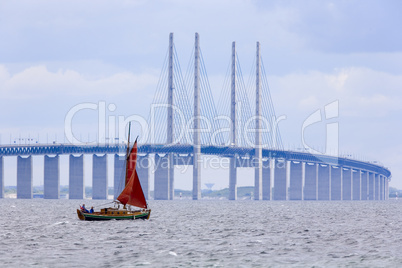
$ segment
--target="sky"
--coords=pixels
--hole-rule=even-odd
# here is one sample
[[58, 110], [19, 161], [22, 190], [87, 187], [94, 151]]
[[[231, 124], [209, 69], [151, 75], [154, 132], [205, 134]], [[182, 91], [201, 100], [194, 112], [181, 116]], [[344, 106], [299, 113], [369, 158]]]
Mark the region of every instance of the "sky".
[[[256, 41], [261, 42], [261, 51], [277, 116], [287, 116], [279, 125], [285, 148], [298, 148], [303, 142], [320, 151], [325, 149], [326, 127], [328, 123], [338, 123], [339, 153], [368, 161], [378, 161], [392, 171], [391, 186], [402, 189], [402, 144], [400, 140], [402, 108], [402, 36], [400, 32], [402, 3], [398, 1], [341, 1], [253, 1], [249, 0], [195, 1], [178, 0], [174, 1], [23, 1], [0, 1], [0, 144], [35, 142], [65, 142], [65, 122], [70, 112], [80, 105], [91, 104], [97, 106], [97, 110], [86, 110], [75, 115], [71, 120], [72, 133], [82, 141], [95, 141], [98, 132], [98, 108], [105, 103], [107, 116], [116, 118], [136, 115], [147, 118], [167, 51], [169, 33], [173, 32], [178, 57], [182, 66], [187, 66], [193, 49], [195, 31], [200, 34], [200, 44], [214, 97], [216, 102], [223, 85], [231, 51], [231, 43], [235, 41], [242, 68], [247, 75], [254, 61]], [[338, 102], [338, 116], [312, 125], [305, 129], [303, 141], [303, 123], [318, 109], [324, 118], [325, 106]], [[228, 170], [208, 171], [202, 177], [203, 183], [214, 182], [216, 189], [228, 187]], [[5, 157], [5, 185], [16, 185], [16, 158]], [[176, 188], [192, 189], [191, 171], [176, 171]], [[34, 156], [34, 185], [43, 184], [43, 158]], [[239, 171], [239, 186], [253, 185], [252, 170]], [[91, 185], [91, 158], [86, 155], [86, 184]], [[68, 182], [67, 163], [61, 162], [61, 184]]]

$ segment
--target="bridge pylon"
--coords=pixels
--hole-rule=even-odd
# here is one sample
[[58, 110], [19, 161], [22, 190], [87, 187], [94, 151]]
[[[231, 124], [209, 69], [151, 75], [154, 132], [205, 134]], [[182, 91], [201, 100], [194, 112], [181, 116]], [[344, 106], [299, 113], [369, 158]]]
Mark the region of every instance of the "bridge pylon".
[[[173, 59], [174, 61], [173, 48], [174, 45], [173, 40], [173, 33], [170, 33], [169, 38], [169, 55], [168, 78], [168, 107], [167, 130], [167, 144], [173, 144], [174, 140], [174, 113], [173, 109], [174, 101], [174, 78], [173, 80], [174, 74], [174, 67], [173, 69], [174, 64]], [[173, 153], [169, 153], [168, 156], [168, 199], [173, 201], [174, 197], [174, 157]]]
[[199, 41], [199, 37], [198, 33], [195, 33], [195, 38], [194, 61], [194, 122], [193, 145], [194, 150], [193, 153], [193, 200], [197, 200], [201, 198], [201, 167], [202, 169], [201, 160], [201, 150], [200, 127], [200, 105], [201, 107], [200, 98], [201, 100], [200, 91], [200, 58]]
[[[236, 92], [236, 46], [235, 42], [232, 42], [231, 70], [231, 92], [230, 117], [231, 121], [230, 128], [230, 140], [231, 146], [237, 146], [237, 110], [236, 97], [237, 99]], [[237, 174], [236, 159], [236, 155], [230, 157], [229, 174], [229, 200], [237, 200]]]
[[261, 129], [262, 125], [261, 115], [262, 117], [261, 103], [262, 99], [261, 88], [261, 69], [260, 58], [261, 60], [260, 53], [260, 44], [261, 43], [257, 42], [256, 51], [256, 125], [255, 148], [255, 156], [254, 154], [255, 162], [255, 173], [254, 196], [254, 200], [262, 200], [262, 134]]

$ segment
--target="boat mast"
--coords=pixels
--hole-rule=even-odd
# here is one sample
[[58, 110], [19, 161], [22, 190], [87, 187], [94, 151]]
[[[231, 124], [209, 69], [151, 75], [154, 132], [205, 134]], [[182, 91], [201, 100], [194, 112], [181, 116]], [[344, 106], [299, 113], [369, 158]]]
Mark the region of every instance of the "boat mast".
[[130, 144], [129, 146], [130, 142], [130, 133], [131, 125], [131, 121], [129, 122], [128, 139], [127, 147], [126, 158], [126, 174], [124, 179], [125, 187], [127, 183], [128, 167], [129, 162], [130, 158], [129, 160], [130, 156], [129, 154]]

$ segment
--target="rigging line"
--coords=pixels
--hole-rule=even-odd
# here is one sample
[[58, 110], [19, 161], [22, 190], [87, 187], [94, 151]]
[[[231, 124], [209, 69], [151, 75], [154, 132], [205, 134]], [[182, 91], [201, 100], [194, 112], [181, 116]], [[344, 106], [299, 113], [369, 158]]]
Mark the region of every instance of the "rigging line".
[[[239, 84], [241, 85], [240, 90], [241, 95], [240, 96], [243, 103], [244, 103], [243, 108], [246, 115], [247, 116], [251, 117], [252, 115], [252, 111], [251, 109], [249, 100], [247, 95], [246, 92], [243, 79], [241, 78], [243, 77], [241, 73], [239, 73], [240, 79], [239, 77], [240, 82]], [[243, 118], [246, 120], [247, 120], [247, 118]]]
[[[174, 103], [175, 107], [179, 109], [181, 113], [184, 113], [185, 111], [185, 97], [183, 91], [182, 82], [180, 72], [180, 70], [179, 69], [176, 73], [175, 71], [175, 80], [177, 81], [174, 92], [175, 94], [174, 98], [175, 96], [176, 103]], [[180, 116], [177, 113], [177, 111], [174, 111], [174, 115], [176, 116]], [[179, 67], [177, 64], [175, 66], [177, 70]]]
[[238, 141], [238, 145], [244, 145], [246, 142], [246, 133], [242, 133], [242, 128], [244, 128], [247, 120], [251, 116], [248, 112], [248, 104], [244, 95], [244, 89], [241, 81], [241, 74], [239, 70], [239, 68], [237, 68], [236, 72], [237, 90], [236, 99], [237, 105], [236, 112], [238, 125], [237, 126]]
[[[206, 107], [205, 92], [203, 93], [201, 89], [203, 88], [203, 82], [201, 78], [200, 81], [200, 116], [208, 118], [208, 108]], [[205, 143], [207, 133], [203, 132], [201, 134], [201, 142], [204, 143]], [[200, 118], [200, 128], [201, 126], [204, 130], [205, 126], [206, 123], [203, 118], [202, 121]]]
[[[167, 82], [168, 77], [167, 72], [162, 76], [164, 76], [163, 83], [163, 84], [159, 93], [160, 100], [158, 101], [160, 102], [153, 103], [157, 105], [160, 104], [167, 104], [167, 96], [168, 94], [167, 85], [168, 87]], [[161, 109], [158, 109], [160, 115], [162, 112], [162, 110], [167, 110], [165, 109], [159, 108]], [[162, 107], [165, 108], [167, 107]]]
[[[113, 202], [109, 202], [102, 204], [96, 205], [99, 207], [100, 206], [104, 206], [105, 205], [114, 203], [116, 201], [111, 201]], [[94, 206], [93, 206], [94, 208], [96, 207]]]
[[[160, 101], [160, 97], [163, 96], [163, 92], [162, 88], [166, 81], [166, 78], [164, 74], [166, 73], [167, 65], [168, 51], [167, 51], [164, 62], [158, 82], [156, 90], [152, 104], [156, 104], [159, 99]], [[151, 110], [148, 117], [148, 122], [151, 123]], [[151, 128], [155, 128], [156, 127], [151, 125]], [[154, 119], [156, 119], [157, 115], [156, 114]], [[155, 129], [152, 130], [155, 131]], [[153, 141], [156, 142], [156, 141], [157, 140]]]
[[[224, 81], [218, 103], [223, 104], [217, 106], [220, 107], [219, 115], [222, 116], [230, 117], [230, 98], [227, 97], [230, 96], [230, 81], [229, 77], [230, 77], [229, 73], [230, 73], [231, 60], [229, 60], [225, 76]], [[225, 141], [229, 142], [229, 133], [226, 131], [219, 133], [223, 136], [223, 141], [226, 145]], [[231, 123], [226, 120], [222, 120], [228, 123], [228, 127], [229, 129]], [[221, 122], [220, 126], [223, 127]]]
[[[268, 83], [266, 74], [265, 69], [264, 63], [262, 62], [263, 75], [265, 78], [266, 87], [267, 87], [268, 96], [272, 105], [272, 111], [275, 118], [276, 121], [275, 107], [274, 109], [274, 107], [272, 99], [270, 92], [269, 85]], [[277, 130], [276, 137], [278, 139], [280, 139], [276, 141], [279, 142], [280, 147], [283, 149], [283, 144], [280, 132], [278, 125], [276, 129]]]
[[202, 108], [202, 112], [201, 116], [206, 116], [204, 117], [206, 118], [201, 121], [204, 129], [210, 130], [208, 132], [204, 132], [203, 135], [203, 142], [206, 144], [210, 144], [213, 142], [211, 138], [211, 132], [213, 132], [215, 128], [214, 124], [213, 123], [211, 113], [209, 108], [208, 99], [205, 97], [201, 99], [203, 103], [201, 107]]
[[[271, 149], [272, 148], [273, 148], [274, 143], [276, 143], [273, 139], [273, 135], [276, 135], [273, 130], [273, 126], [274, 122], [273, 123], [274, 118], [271, 114], [269, 110], [269, 107], [271, 104], [266, 96], [266, 93], [264, 93], [262, 95], [262, 101], [268, 105], [266, 105], [263, 106], [263, 113], [265, 117], [269, 117], [267, 119], [271, 126], [271, 133], [267, 134], [268, 135], [263, 135], [263, 139], [266, 143], [268, 138], [268, 143]], [[262, 83], [263, 85], [263, 89], [267, 87], [264, 86], [264, 83]], [[267, 91], [265, 90], [263, 90], [263, 92]]]
[[[269, 94], [269, 89], [265, 84], [266, 80], [266, 76], [264, 72], [264, 68], [262, 63], [261, 66], [262, 64], [261, 77], [262, 95], [262, 102], [267, 104], [262, 106], [262, 112], [264, 117], [268, 116], [267, 120], [270, 122], [271, 127], [271, 131], [272, 129], [273, 122], [272, 121], [272, 112], [270, 109], [272, 105], [272, 102], [267, 98], [267, 94]], [[272, 148], [275, 141], [271, 138], [268, 138], [273, 136], [271, 135], [275, 135], [272, 130], [271, 133], [264, 133], [262, 136], [264, 143], [266, 143]], [[262, 58], [261, 57], [261, 62], [262, 62]]]
[[[271, 118], [269, 115], [269, 111], [268, 114], [268, 119], [267, 116], [267, 107], [271, 106], [270, 105], [269, 101], [266, 98], [266, 93], [265, 95], [266, 90], [264, 90], [264, 77], [261, 72], [262, 79], [261, 80], [261, 100], [263, 104], [261, 108], [262, 108], [262, 115], [264, 119], [268, 121], [269, 123]], [[273, 144], [270, 138], [269, 139], [270, 133], [271, 132], [265, 132], [263, 133], [262, 134], [262, 139], [263, 143], [267, 145], [268, 147], [272, 147], [272, 143]], [[271, 126], [271, 125], [272, 124], [268, 123], [267, 128]], [[264, 120], [263, 124], [265, 122]], [[265, 106], [264, 104], [265, 102]]]
[[[193, 104], [194, 100], [193, 97], [193, 93], [192, 89], [194, 88], [194, 68], [193, 70], [194, 64], [194, 57], [191, 56], [190, 59], [189, 63], [187, 67], [185, 81], [185, 86], [187, 89], [187, 91], [189, 98], [190, 111], [189, 112], [190, 117], [188, 118], [191, 118], [194, 112], [193, 109]], [[193, 46], [192, 55], [194, 52], [194, 48]]]
[[239, 65], [238, 72], [239, 72], [238, 76], [240, 81], [239, 82], [241, 86], [242, 91], [242, 95], [244, 98], [246, 106], [249, 110], [251, 114], [251, 108], [248, 94], [247, 93], [245, 84], [243, 79], [243, 75], [241, 67]]
[[127, 160], [127, 154], [124, 155], [124, 160], [118, 160], [120, 161], [124, 161], [122, 165], [121, 165], [122, 167], [120, 172], [120, 176], [119, 185], [117, 190], [119, 190], [116, 192], [122, 192], [124, 188], [123, 186], [123, 182], [125, 185], [125, 180], [127, 164], [126, 158]]
[[230, 70], [230, 66], [231, 66], [230, 62], [229, 62], [222, 87], [221, 93], [219, 99], [219, 103], [224, 104], [217, 107], [222, 107], [220, 112], [222, 113], [220, 114], [228, 115], [230, 114], [229, 110], [230, 105], [230, 101], [226, 101], [230, 98], [227, 97], [230, 96], [230, 74], [229, 76]]
[[262, 102], [266, 105], [262, 105], [262, 113], [264, 117], [270, 124], [271, 133], [265, 133], [262, 135], [263, 141], [265, 144], [269, 144], [267, 145], [272, 148], [273, 146], [273, 142], [274, 142], [271, 138], [270, 140], [270, 135], [272, 138], [273, 133], [272, 128], [272, 116], [270, 115], [269, 108], [272, 105], [267, 97], [267, 88], [265, 85], [264, 81], [264, 77], [263, 75], [262, 84]]
[[270, 92], [267, 80], [266, 81], [266, 76], [263, 70], [263, 77], [262, 82], [263, 86], [266, 90], [263, 92], [265, 93], [264, 96], [268, 102], [269, 103], [268, 110], [271, 116], [276, 116], [273, 107], [273, 102], [271, 97], [270, 96]]
[[[188, 96], [184, 82], [183, 74], [182, 73], [180, 63], [177, 57], [177, 54], [176, 49], [174, 46], [175, 52], [176, 62], [178, 66], [177, 66], [179, 77], [179, 83], [181, 90], [183, 105], [184, 106], [188, 106]], [[185, 107], [188, 108], [190, 107]], [[189, 109], [184, 109], [187, 110]]]
[[[194, 102], [193, 95], [190, 95], [188, 103], [190, 108], [188, 112], [188, 116], [189, 120], [188, 125], [189, 123], [189, 128], [193, 128], [194, 123], [193, 120], [192, 121], [194, 111], [193, 110], [193, 104]], [[188, 81], [186, 82], [190, 91], [191, 88], [193, 88], [193, 80], [192, 76], [188, 76]], [[193, 136], [191, 135], [186, 135], [184, 138], [186, 139], [186, 143], [188, 144], [192, 144], [193, 138]]]
[[161, 72], [157, 87], [156, 94], [155, 92], [153, 103], [156, 103], [161, 94], [164, 83], [165, 85], [166, 77], [165, 77], [167, 66], [166, 61], [161, 70]]
[[195, 49], [193, 45], [193, 47], [190, 55], [190, 59], [187, 66], [185, 78], [185, 81], [187, 81], [192, 78], [193, 78], [193, 74], [194, 74], [193, 70], [194, 64], [194, 49]]
[[[218, 107], [219, 108], [218, 113], [219, 116], [225, 116], [226, 118], [230, 118], [230, 98], [227, 97], [230, 96], [230, 77], [229, 73], [230, 73], [231, 60], [229, 60], [224, 80], [218, 101], [219, 104]], [[224, 131], [219, 133], [222, 139], [222, 143], [220, 144], [229, 142], [229, 133], [228, 131]], [[219, 124], [221, 128], [225, 127], [226, 128], [230, 128], [231, 123], [224, 119], [219, 119], [220, 124]], [[222, 121], [225, 122], [225, 125], [222, 125]]]
[[[163, 76], [162, 76], [164, 72], [165, 68], [167, 68], [167, 62], [168, 54], [168, 50], [167, 50], [163, 64], [161, 70], [160, 74], [156, 88], [157, 91], [161, 86], [161, 82], [163, 81], [161, 81]], [[155, 103], [157, 95], [156, 93], [154, 96], [153, 102], [151, 103]]]
[[[204, 80], [206, 79], [205, 75], [205, 71], [202, 67], [201, 70], [201, 80], [200, 78], [202, 92], [201, 93], [201, 102], [202, 100], [201, 107], [202, 111], [206, 113], [204, 115], [210, 122], [213, 118], [213, 113], [210, 101], [210, 96], [208, 93], [207, 82]], [[213, 123], [209, 125], [211, 125], [213, 131], [215, 129], [215, 125]], [[205, 123], [204, 121], [204, 125], [205, 127]], [[205, 132], [205, 136], [207, 135]]]
[[[214, 119], [218, 116], [217, 111], [214, 100], [211, 90], [211, 88], [208, 80], [206, 81], [208, 82], [207, 87], [208, 94], [207, 96], [209, 100], [210, 110], [210, 111], [214, 117]], [[220, 122], [217, 120], [213, 120], [213, 126], [215, 130], [216, 131], [220, 130], [221, 126], [220, 127]], [[219, 144], [223, 142], [223, 138], [220, 132], [216, 137], [216, 138]], [[206, 78], [207, 76], [208, 78], [204, 62], [203, 60], [203, 66]]]
[[255, 84], [256, 66], [256, 59], [257, 58], [253, 57], [253, 62], [250, 68], [249, 76], [248, 77], [248, 81], [246, 87], [246, 91], [248, 96], [251, 101], [251, 104], [254, 106], [250, 107], [255, 110], [254, 104], [255, 102]]
[[182, 109], [181, 113], [182, 111], [185, 117], [186, 116], [185, 113], [187, 109], [186, 109], [188, 105], [188, 97], [185, 90], [183, 86], [183, 83], [181, 79], [179, 78], [182, 78], [181, 76], [176, 79], [180, 79], [180, 84], [177, 88], [178, 106]]
[[[238, 95], [240, 100], [242, 104], [241, 109], [243, 110], [239, 111], [243, 114], [242, 119], [242, 123], [243, 127], [244, 127], [247, 121], [247, 120], [252, 118], [252, 114], [249, 101], [246, 92], [244, 83], [243, 76], [240, 64], [240, 61], [237, 56], [237, 62], [239, 63], [236, 69], [237, 69], [237, 74], [239, 89], [239, 93]], [[244, 134], [243, 135], [243, 139], [242, 144], [246, 145], [246, 142]], [[248, 136], [251, 135], [251, 142], [254, 138], [254, 134], [253, 136], [252, 133], [248, 133]], [[254, 121], [253, 120], [252, 123], [252, 127], [254, 123]], [[250, 140], [250, 138], [247, 139]]]
[[269, 101], [269, 105], [270, 104], [268, 108], [269, 108], [269, 113], [274, 116], [276, 116], [274, 108], [272, 99], [270, 93], [270, 91], [268, 83], [266, 76], [265, 70], [263, 67], [263, 85], [266, 89], [265, 98]]
[[[178, 60], [176, 48], [174, 46], [175, 52], [175, 61], [177, 72], [178, 80], [179, 80], [176, 92], [178, 101], [178, 107], [181, 111], [184, 117], [184, 120], [187, 121], [189, 120], [191, 112], [191, 109], [189, 105], [189, 98], [187, 92], [188, 92], [187, 87], [189, 76], [189, 69], [191, 65], [191, 59], [189, 62], [186, 75], [183, 77], [179, 60]], [[177, 123], [174, 127], [179, 128], [178, 124]], [[175, 115], [177, 118], [180, 116], [175, 113]], [[182, 122], [182, 127], [185, 123], [186, 122]], [[182, 139], [185, 139], [185, 136], [182, 136]]]
[[210, 141], [218, 144], [222, 144], [223, 140], [223, 138], [221, 132], [220, 133], [221, 128], [220, 121], [217, 120], [218, 115], [215, 107], [213, 101], [212, 96], [210, 96], [209, 100], [211, 108], [210, 112], [210, 116], [212, 120], [213, 133], [217, 133], [217, 135], [213, 135], [214, 140], [212, 140]]
[[[160, 87], [156, 89], [156, 92], [154, 96], [154, 101], [151, 103], [154, 104], [156, 104], [157, 100], [157, 98], [160, 98], [163, 93], [161, 89], [161, 86], [158, 86]], [[155, 113], [155, 110], [152, 110], [152, 104], [151, 106], [150, 112], [148, 118], [148, 122], [152, 121], [151, 120], [151, 112], [153, 112]], [[164, 83], [165, 78], [164, 80], [163, 75], [164, 77], [163, 73], [162, 73], [159, 80], [160, 80], [160, 83], [158, 84]], [[156, 119], [156, 115], [154, 114], [154, 119]], [[154, 127], [156, 126], [152, 126], [150, 127]], [[163, 68], [162, 71], [164, 70]]]
[[[201, 61], [201, 69], [203, 74], [204, 74], [206, 81], [204, 81], [204, 87], [207, 94], [206, 93], [207, 101], [207, 109], [209, 109], [211, 114], [216, 116], [217, 115], [215, 105], [214, 103], [210, 85], [209, 83], [208, 76], [206, 70], [205, 63], [202, 52], [200, 49]], [[217, 120], [213, 120], [213, 127], [215, 130], [219, 129], [219, 122], [214, 122]], [[212, 119], [214, 118], [209, 118]]]
[[[189, 120], [191, 116], [190, 111], [191, 113], [191, 108], [189, 105], [189, 98], [185, 89], [186, 88], [182, 88], [180, 94], [181, 92], [181, 107], [184, 118], [184, 120], [188, 121]], [[183, 123], [185, 123], [184, 121]]]
[[265, 70], [265, 66], [262, 60], [261, 59], [262, 65], [262, 70], [263, 76], [262, 74], [263, 80], [263, 84], [264, 82], [267, 89], [267, 95], [269, 99], [271, 111], [274, 114], [272, 115], [276, 115], [275, 112], [272, 99], [270, 92], [269, 85], [267, 78], [267, 76]]

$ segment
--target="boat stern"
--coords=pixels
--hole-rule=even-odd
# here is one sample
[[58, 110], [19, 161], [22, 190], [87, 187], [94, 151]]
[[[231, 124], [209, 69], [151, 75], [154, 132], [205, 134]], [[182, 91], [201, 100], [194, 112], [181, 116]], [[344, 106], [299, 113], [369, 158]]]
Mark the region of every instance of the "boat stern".
[[149, 209], [149, 211], [148, 215], [146, 219], [149, 220], [151, 212], [151, 209]]
[[82, 210], [77, 209], [77, 214], [79, 219], [81, 220], [85, 220], [85, 217], [81, 211]]

